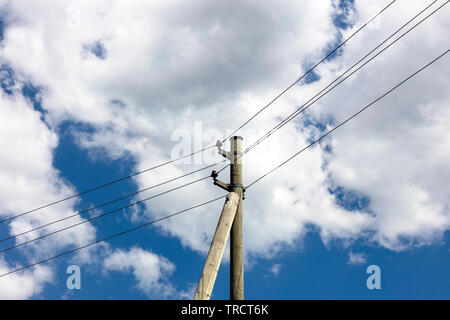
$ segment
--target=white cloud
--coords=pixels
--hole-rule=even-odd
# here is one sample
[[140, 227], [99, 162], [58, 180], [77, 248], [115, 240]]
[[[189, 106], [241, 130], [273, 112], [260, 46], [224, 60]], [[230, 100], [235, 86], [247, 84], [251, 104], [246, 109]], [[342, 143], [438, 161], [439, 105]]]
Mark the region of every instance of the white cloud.
[[[7, 1], [10, 15], [1, 49], [3, 59], [23, 76], [44, 87], [43, 106], [50, 112], [46, 118], [53, 127], [66, 120], [82, 121], [97, 129], [93, 134], [77, 133], [80, 145], [90, 150], [101, 148], [113, 159], [129, 153], [137, 160], [136, 170], [141, 170], [167, 160], [174, 143], [170, 138], [176, 129], [184, 128], [193, 131], [194, 121], [202, 121], [205, 129], [213, 128], [223, 132], [240, 124], [301, 74], [302, 66], [321, 57], [325, 46], [336, 41], [338, 31], [332, 22], [336, 1], [265, 2], [241, 1], [222, 3], [203, 1], [192, 4], [176, 1], [84, 1], [76, 2], [77, 10], [67, 10], [73, 3], [61, 1]], [[426, 71], [334, 134], [328, 141], [333, 149], [332, 155], [317, 146], [248, 190], [244, 205], [246, 250], [251, 254], [269, 257], [282, 248], [303, 237], [309, 224], [316, 225], [324, 241], [339, 239], [347, 241], [362, 237], [386, 247], [397, 250], [432, 243], [449, 229], [449, 160], [450, 138], [446, 120], [450, 115], [447, 106], [450, 68], [446, 60]], [[332, 119], [338, 123], [446, 49], [444, 39], [449, 38], [449, 23], [445, 8], [308, 111], [315, 120]], [[262, 133], [275, 125], [279, 117], [285, 116], [302, 103], [425, 6], [424, 1], [398, 1], [381, 16], [378, 28], [370, 28], [359, 33], [342, 51], [342, 55], [318, 68], [320, 81], [307, 85], [297, 86], [242, 131], [247, 147]], [[298, 122], [289, 124], [249, 154], [245, 162], [245, 183], [250, 182], [307, 144], [313, 129]], [[159, 224], [163, 232], [180, 238], [183, 244], [195, 250], [206, 252], [223, 203], [217, 203]], [[147, 216], [154, 218], [208, 200], [220, 192], [208, 181], [153, 200], [147, 204]], [[369, 211], [344, 209], [329, 191], [331, 186], [341, 186], [370, 198]], [[165, 167], [135, 178], [140, 188], [193, 169], [197, 166], [182, 164]], [[385, 6], [385, 1], [357, 1], [349, 19], [358, 27], [374, 12], [371, 8]], [[100, 40], [106, 51], [105, 61], [83, 53], [83, 47]], [[40, 163], [52, 163], [49, 153]], [[355, 28], [348, 28], [343, 35], [349, 36]], [[120, 99], [125, 105], [110, 102]]]
[[[450, 148], [450, 138], [447, 125], [442, 122], [450, 115], [446, 103], [450, 98], [448, 90], [448, 56], [375, 105], [367, 112], [335, 134], [332, 140], [333, 154], [328, 165], [334, 183], [356, 190], [370, 197], [370, 208], [376, 216], [369, 228], [375, 231], [374, 240], [390, 249], [403, 249], [413, 245], [428, 244], [441, 237], [443, 232], [449, 228], [450, 219], [447, 207], [450, 199], [448, 185], [444, 182], [450, 177], [449, 154], [442, 151]], [[428, 38], [427, 34], [432, 33], [444, 38], [449, 36], [449, 22], [445, 15], [447, 8], [443, 9], [368, 66], [366, 71], [358, 74], [352, 83], [345, 84], [317, 108], [317, 112], [332, 114], [336, 121], [340, 121], [386, 91], [407, 76], [440, 54], [447, 48], [434, 37]], [[346, 49], [346, 53], [334, 63], [339, 70], [353, 60], [392, 32], [427, 4], [413, 1], [407, 6], [399, 2], [391, 14], [382, 15], [381, 29], [364, 33], [361, 40]], [[363, 11], [365, 4], [357, 2], [359, 11]], [[355, 86], [359, 86], [358, 95], [354, 94]], [[440, 5], [442, 0], [433, 9]]]
[[352, 265], [356, 265], [365, 264], [367, 261], [367, 256], [363, 253], [357, 253], [349, 252], [349, 256], [348, 263]]
[[281, 269], [281, 264], [274, 264], [271, 268], [270, 270], [275, 276], [278, 275]]
[[[127, 5], [117, 2], [77, 2], [81, 12], [81, 26], [77, 31], [65, 28], [66, 4], [52, 5], [51, 16], [45, 5], [31, 6], [20, 1], [10, 5], [12, 10], [23, 14], [22, 24], [13, 24], [6, 30], [4, 55], [15, 69], [22, 71], [38, 83], [48, 88], [44, 95], [44, 107], [49, 110], [48, 121], [53, 124], [68, 119], [87, 122], [98, 130], [92, 135], [79, 134], [80, 144], [87, 148], [105, 147], [111, 157], [116, 158], [129, 151], [138, 161], [136, 170], [144, 169], [166, 160], [171, 146], [171, 133], [178, 128], [192, 129], [194, 120], [202, 120], [205, 128], [215, 128], [222, 132], [236, 126], [236, 119], [230, 116], [239, 110], [240, 118], [245, 119], [255, 112], [255, 107], [264, 103], [276, 93], [275, 83], [284, 84], [298, 76], [306, 58], [310, 58], [334, 38], [335, 30], [331, 20], [332, 4], [325, 2], [280, 3], [274, 0], [262, 6], [257, 2], [238, 2], [228, 6], [218, 6], [205, 1], [189, 7], [189, 16], [180, 1], [162, 5], [144, 4], [130, 1]], [[262, 216], [256, 209], [260, 204], [253, 200], [248, 208], [249, 223], [255, 217], [246, 240], [251, 251], [264, 253], [266, 249], [272, 250], [275, 244], [290, 241], [302, 234], [304, 220], [297, 208], [287, 205], [284, 220], [277, 219], [278, 224], [267, 224], [278, 206], [277, 196], [267, 189], [267, 209]], [[221, 205], [212, 206], [161, 224], [164, 231], [181, 238], [184, 245], [206, 253]], [[207, 182], [154, 200], [147, 207], [153, 217], [167, 214], [168, 204], [175, 210], [204, 201], [219, 193]], [[138, 185], [143, 187], [192, 169], [190, 166], [168, 167], [136, 178]], [[319, 180], [314, 180], [308, 190], [319, 187], [317, 195], [326, 194], [325, 204], [320, 203], [316, 209], [331, 206], [337, 209], [320, 181], [327, 176], [322, 174], [319, 160], [321, 154], [316, 152], [308, 165]], [[107, 60], [84, 58], [81, 53], [82, 45], [101, 39], [107, 52]], [[286, 157], [292, 148], [300, 146], [307, 140], [291, 128], [292, 138], [283, 140], [284, 147], [278, 158]], [[277, 121], [273, 117], [290, 106], [285, 103], [274, 113], [268, 113], [258, 125], [263, 129], [275, 125]], [[30, 64], [21, 58], [24, 44], [33, 54], [36, 63]], [[248, 180], [263, 172], [259, 170], [249, 170]], [[66, 52], [58, 51], [49, 43], [50, 39]], [[348, 229], [348, 221], [332, 229]], [[341, 209], [344, 220], [352, 218], [356, 214], [345, 214]], [[123, 101], [125, 106], [109, 103], [115, 99]], [[357, 227], [347, 232], [355, 233], [362, 218], [356, 218]], [[35, 49], [33, 41], [40, 43], [39, 50]], [[192, 194], [198, 188], [206, 191]], [[249, 131], [244, 134], [251, 141]], [[41, 16], [38, 22], [33, 16]]]
[[[21, 300], [30, 298], [41, 293], [45, 284], [50, 282], [53, 280], [51, 268], [45, 266], [38, 266], [35, 268], [27, 270], [20, 273], [15, 273], [8, 276], [0, 278], [0, 299], [16, 299]], [[0, 274], [5, 274], [18, 266], [10, 266], [4, 259], [4, 257], [0, 257]]]
[[[19, 95], [8, 96], [2, 92], [0, 96], [0, 150], [3, 150], [0, 159], [0, 218], [4, 219], [69, 195], [73, 193], [72, 188], [66, 185], [59, 176], [59, 172], [52, 166], [53, 156], [53, 150], [57, 147], [58, 137], [40, 120], [40, 113], [36, 111]], [[69, 246], [79, 246], [95, 239], [95, 228], [88, 223], [44, 239], [39, 243], [35, 242], [19, 248], [26, 260], [24, 264], [37, 261], [51, 256]], [[60, 205], [19, 217], [6, 223], [11, 236], [40, 226], [47, 223], [75, 213], [72, 207], [75, 201], [69, 201]], [[13, 283], [20, 283], [22, 277], [26, 288], [19, 296], [23, 298], [29, 298], [42, 290], [42, 285], [51, 269], [45, 268], [39, 268], [21, 275], [10, 275], [0, 281], [0, 291], [15, 296], [14, 289], [7, 289], [9, 283], [6, 279], [14, 278]], [[1, 249], [27, 241], [48, 233], [52, 231], [83, 220], [79, 217], [75, 217], [64, 222], [17, 237], [14, 242], [4, 242]], [[76, 255], [79, 263], [89, 260], [89, 250]], [[34, 275], [45, 276], [43, 281], [31, 281]], [[3, 233], [1, 239], [5, 238], [8, 234]]]
[[[265, 279], [267, 279], [272, 276], [273, 277], [275, 277], [279, 275], [281, 268], [282, 265], [278, 263], [278, 264], [276, 263], [271, 266], [267, 268], [268, 273], [264, 274], [263, 277]], [[247, 263], [247, 268], [249, 268], [248, 265]]]
[[137, 282], [136, 287], [150, 297], [155, 298], [167, 298], [176, 294], [175, 290], [168, 280], [168, 277], [175, 271], [175, 265], [164, 257], [155, 254], [138, 247], [133, 247], [128, 252], [118, 249], [113, 252], [105, 259], [104, 264], [105, 269], [109, 271], [116, 271], [133, 274]]

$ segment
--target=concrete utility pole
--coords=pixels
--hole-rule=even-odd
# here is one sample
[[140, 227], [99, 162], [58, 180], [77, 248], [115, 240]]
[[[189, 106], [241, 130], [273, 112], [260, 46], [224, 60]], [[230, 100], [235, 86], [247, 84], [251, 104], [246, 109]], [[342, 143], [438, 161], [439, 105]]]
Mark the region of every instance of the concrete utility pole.
[[235, 218], [231, 229], [230, 246], [230, 300], [244, 300], [244, 268], [243, 245], [243, 237], [242, 233], [243, 223], [243, 198], [242, 161], [242, 142], [243, 138], [239, 136], [230, 137], [232, 154], [230, 156], [231, 160], [230, 173], [230, 185], [231, 191], [236, 192], [240, 197], [240, 199]]
[[[214, 237], [194, 299], [209, 299], [211, 294], [223, 254], [224, 247], [228, 237], [228, 232], [231, 235], [230, 240], [230, 300], [244, 300], [244, 267], [242, 227], [243, 219], [243, 210], [244, 188], [242, 182], [242, 142], [243, 138], [239, 136], [234, 136], [230, 138], [231, 144], [231, 152], [227, 152], [222, 149], [222, 141], [217, 141], [217, 146], [221, 155], [230, 160], [230, 184], [227, 184], [217, 179], [218, 173], [214, 170], [211, 175], [214, 180], [214, 184], [229, 192], [228, 198], [229, 200], [228, 207], [226, 202]], [[236, 204], [231, 200], [236, 198]]]
[[239, 194], [231, 191], [227, 196], [214, 236], [211, 245], [204, 267], [194, 298], [194, 300], [209, 300], [210, 298], [223, 255], [233, 221], [235, 217], [240, 198]]

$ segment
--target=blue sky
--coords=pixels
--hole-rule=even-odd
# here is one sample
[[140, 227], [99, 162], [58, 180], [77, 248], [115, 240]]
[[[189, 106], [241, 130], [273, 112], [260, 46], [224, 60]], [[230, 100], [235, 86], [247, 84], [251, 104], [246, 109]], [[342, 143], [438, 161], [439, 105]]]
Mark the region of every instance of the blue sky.
[[[92, 91], [81, 89], [80, 92], [103, 97], [95, 102], [85, 100], [86, 110], [52, 94], [58, 90], [58, 78], [43, 79], [45, 76], [24, 60], [14, 60], [10, 55], [0, 59], [1, 88], [6, 99], [24, 97], [30, 109], [39, 114], [40, 120], [59, 140], [52, 150], [49, 166], [58, 173], [58, 182], [78, 192], [129, 175], [146, 167], [157, 164], [160, 159], [159, 154], [167, 155], [174, 144], [169, 134], [180, 127], [192, 128], [194, 121], [199, 120], [221, 127], [214, 118], [230, 101], [240, 107], [244, 96], [253, 102], [268, 101], [258, 95], [265, 90], [271, 92], [285, 82], [294, 67], [305, 70], [332, 47], [336, 46], [353, 26], [365, 21], [362, 12], [365, 7], [361, 3], [357, 9], [354, 1], [341, 0], [323, 8], [329, 24], [324, 29], [314, 29], [316, 21], [322, 21], [319, 13], [306, 26], [324, 33], [317, 37], [317, 44], [311, 44], [311, 51], [287, 64], [281, 73], [259, 81], [260, 70], [264, 66], [271, 71], [270, 62], [277, 66], [284, 56], [277, 56], [271, 47], [266, 52], [273, 52], [273, 59], [263, 54], [248, 62], [244, 57], [248, 47], [233, 47], [229, 54], [238, 61], [221, 75], [224, 79], [215, 79], [216, 61], [230, 63], [225, 57], [217, 54], [209, 65], [209, 57], [195, 55], [201, 50], [194, 45], [202, 40], [200, 36], [192, 43], [183, 44], [179, 59], [192, 54], [196, 63], [205, 61], [204, 69], [177, 70], [173, 79], [170, 72], [173, 58], [164, 59], [164, 47], [142, 47], [141, 57], [156, 52], [149, 64], [158, 59], [164, 60], [153, 69], [155, 78], [188, 101], [185, 106], [170, 95], [166, 98], [163, 93], [166, 88], [146, 87], [152, 76], [138, 74], [139, 67], [128, 71], [124, 65], [104, 64], [117, 58], [117, 49], [106, 35], [103, 40], [85, 34], [82, 41], [77, 42], [82, 68], [93, 68], [92, 75], [86, 74], [85, 83], [92, 80]], [[332, 138], [314, 149], [319, 158], [305, 159], [305, 174], [301, 173], [303, 162], [292, 163], [291, 172], [298, 173], [299, 181], [288, 187], [287, 198], [276, 199], [260, 221], [272, 221], [274, 215], [281, 221], [286, 214], [288, 220], [300, 209], [294, 205], [316, 199], [308, 190], [304, 179], [317, 180], [329, 200], [317, 208], [307, 205], [302, 210], [319, 211], [336, 210], [336, 218], [309, 217], [291, 221], [297, 226], [291, 229], [281, 222], [279, 229], [287, 231], [272, 235], [277, 239], [259, 246], [253, 238], [249, 242], [248, 261], [245, 277], [245, 299], [450, 299], [450, 229], [441, 224], [437, 228], [425, 218], [408, 229], [397, 232], [389, 228], [389, 212], [382, 209], [391, 204], [391, 199], [376, 192], [380, 182], [358, 184], [341, 173], [356, 169], [361, 180], [385, 173], [377, 167], [377, 160], [373, 160], [371, 173], [360, 166], [359, 156], [346, 158], [343, 153], [352, 154], [351, 149], [341, 149], [350, 138], [361, 138], [353, 144], [355, 148], [368, 142], [367, 137], [354, 137], [353, 132], [345, 131], [339, 144]], [[210, 214], [203, 241], [189, 238], [191, 224], [159, 227], [157, 225], [145, 228], [107, 242], [109, 247], [92, 254], [101, 260], [81, 263], [81, 290], [67, 290], [67, 266], [77, 264], [77, 257], [66, 256], [49, 263], [54, 280], [45, 281], [27, 299], [148, 299], [149, 298], [185, 298], [194, 290], [205, 260], [205, 234], [210, 236], [221, 205], [209, 205], [204, 211], [185, 212], [185, 216]], [[360, 90], [348, 86], [318, 107], [320, 111], [312, 111], [292, 126], [292, 132], [299, 135], [300, 142], [308, 142], [342, 118], [345, 110], [360, 107], [362, 102], [374, 97], [378, 91], [368, 91], [385, 85], [375, 81], [364, 86], [364, 78], [359, 78]], [[139, 278], [130, 266], [125, 272], [108, 267], [104, 260], [118, 252], [127, 252], [134, 246], [165, 258], [176, 267], [159, 281], [169, 283], [173, 290], [168, 296], [155, 295], [138, 286]], [[196, 189], [188, 188], [185, 194], [176, 194], [181, 198], [178, 204], [171, 198], [139, 207], [143, 220], [133, 220], [131, 210], [122, 211], [92, 222], [96, 240], [157, 217], [164, 210], [166, 215], [187, 205], [191, 193]], [[82, 196], [72, 209], [77, 211], [136, 191], [161, 180], [162, 174], [146, 178], [147, 180], [127, 180]], [[357, 56], [366, 38], [357, 38], [355, 51], [342, 49], [328, 60], [324, 68], [311, 73], [294, 93], [300, 96], [316, 91], [335, 71]], [[289, 183], [289, 174], [281, 174], [281, 180], [262, 181], [263, 188], [248, 193], [243, 212], [249, 214], [248, 219], [258, 219], [259, 197], [270, 195], [273, 190], [283, 189]], [[4, 42], [10, 25], [17, 23], [12, 17], [20, 13], [26, 18], [30, 17], [27, 6], [9, 8], [0, 1], [0, 42], [4, 48], [14, 48], [14, 42], [9, 38]], [[429, 182], [419, 187], [433, 195], [420, 202], [421, 205], [428, 202], [440, 219], [448, 218], [449, 195], [436, 191], [442, 184]], [[214, 299], [228, 299], [229, 265], [227, 261], [221, 265], [213, 294]], [[283, 105], [270, 114], [257, 128], [262, 130], [285, 114], [294, 100], [298, 107], [304, 99], [284, 100]], [[32, 251], [13, 250], [3, 255], [4, 262], [26, 264], [36, 259]], [[368, 265], [378, 265], [381, 268], [381, 290], [370, 290], [366, 286]], [[182, 31], [162, 22], [162, 43], [180, 50], [180, 45], [171, 42]], [[403, 150], [392, 150], [384, 142], [398, 139], [388, 135], [373, 142], [371, 149], [391, 150], [392, 153], [386, 155], [386, 166]], [[273, 229], [256, 220], [248, 224], [251, 236], [265, 238]], [[118, 73], [119, 84], [101, 82], [101, 76], [112, 70], [127, 70], [125, 73]], [[227, 73], [231, 68], [245, 79], [236, 79], [230, 92], [221, 92], [233, 76]], [[201, 31], [210, 22], [196, 21], [196, 14], [186, 20], [193, 33], [197, 22]], [[285, 148], [289, 153], [278, 152], [285, 158], [299, 145], [286, 139]], [[249, 32], [257, 47], [264, 38], [264, 32]], [[328, 109], [327, 101], [340, 101], [342, 113]], [[446, 166], [436, 166], [429, 176], [448, 174]], [[50, 64], [64, 80], [70, 76], [55, 62]], [[413, 168], [403, 176], [425, 181]], [[82, 79], [75, 72], [73, 90], [82, 88]], [[243, 122], [245, 119], [228, 119], [224, 129]], [[1, 239], [11, 234], [5, 223], [0, 225]], [[139, 149], [149, 134], [153, 149]], [[198, 167], [182, 164], [175, 168], [184, 173]], [[128, 199], [102, 209], [104, 211], [131, 203]], [[291, 40], [290, 25], [273, 24], [275, 27], [288, 30], [286, 39]], [[426, 208], [416, 211], [415, 203], [411, 204], [411, 212], [418, 215], [430, 212]], [[213, 96], [224, 105], [205, 107]], [[75, 247], [77, 243], [54, 249], [54, 254]], [[236, 15], [225, 30], [234, 30], [232, 23], [243, 23]], [[388, 100], [387, 106], [406, 104], [409, 101]], [[242, 40], [240, 31], [222, 38]], [[366, 127], [369, 119], [376, 123], [378, 118], [363, 118], [361, 126]], [[162, 134], [155, 134], [153, 125], [161, 125]], [[258, 175], [249, 169], [249, 176], [245, 178], [247, 182]], [[436, 106], [447, 97], [426, 102]], [[200, 4], [194, 11], [199, 15], [205, 14]], [[11, 241], [0, 244], [0, 250], [15, 243]], [[10, 207], [0, 207], [6, 216], [11, 213]], [[280, 204], [281, 202], [292, 204], [293, 208], [285, 209]], [[278, 13], [290, 21], [291, 15], [283, 11]], [[355, 255], [362, 258], [353, 264], [350, 257]], [[219, 190], [199, 192], [209, 194], [221, 194]], [[293, 57], [302, 45], [292, 47]], [[144, 121], [127, 123], [129, 117]], [[413, 193], [407, 195], [403, 202], [415, 197]], [[409, 129], [418, 133], [420, 124]], [[67, 207], [56, 206], [54, 210], [67, 210]], [[380, 184], [387, 187], [392, 183], [387, 180]], [[11, 36], [21, 36], [19, 28]], [[372, 219], [382, 219], [372, 224], [366, 222]], [[199, 77], [190, 83], [189, 75]], [[270, 14], [258, 13], [269, 20]], [[405, 178], [405, 186], [414, 184]], [[439, 125], [429, 125], [438, 132]], [[397, 199], [404, 190], [393, 190], [398, 193]], [[376, 29], [366, 36], [371, 39]], [[44, 49], [48, 43], [42, 36]], [[169, 72], [159, 73], [165, 66]], [[200, 186], [213, 188], [212, 183]], [[381, 8], [385, 2], [374, 3]], [[89, 218], [91, 213], [83, 214], [83, 218]], [[96, 33], [95, 25], [88, 27]], [[70, 56], [70, 49], [62, 56]], [[205, 118], [196, 119], [204, 112]], [[149, 152], [159, 155], [151, 158]], [[9, 171], [2, 167], [0, 173]], [[233, 89], [242, 84], [242, 89]], [[314, 181], [309, 182], [314, 190]], [[267, 251], [263, 247], [267, 243]]]

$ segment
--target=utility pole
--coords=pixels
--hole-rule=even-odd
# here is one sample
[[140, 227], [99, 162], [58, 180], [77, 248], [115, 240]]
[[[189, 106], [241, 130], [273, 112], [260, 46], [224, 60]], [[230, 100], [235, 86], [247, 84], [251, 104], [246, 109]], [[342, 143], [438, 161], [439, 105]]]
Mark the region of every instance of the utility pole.
[[230, 183], [227, 184], [217, 179], [218, 175], [217, 171], [212, 172], [211, 176], [214, 180], [214, 184], [229, 192], [227, 197], [228, 201], [224, 206], [208, 255], [194, 298], [197, 300], [204, 300], [210, 298], [214, 284], [223, 254], [224, 247], [228, 238], [228, 234], [230, 234], [230, 300], [244, 300], [244, 265], [242, 228], [243, 222], [243, 203], [245, 190], [243, 186], [242, 171], [242, 142], [243, 138], [239, 136], [234, 136], [230, 138], [231, 146], [231, 151], [227, 152], [222, 149], [222, 141], [217, 141], [216, 145], [219, 150], [219, 154], [230, 160]]
[[230, 300], [244, 300], [244, 273], [243, 240], [243, 191], [244, 193], [242, 175], [242, 142], [243, 138], [239, 136], [230, 137], [232, 154], [230, 156], [231, 160], [230, 171], [230, 183], [231, 191], [236, 192], [240, 197], [240, 199], [235, 218], [231, 229], [230, 244]]
[[211, 245], [197, 289], [193, 300], [209, 300], [211, 296], [213, 288], [229, 235], [232, 224], [235, 217], [240, 198], [238, 194], [234, 192], [230, 192], [227, 196], [214, 236]]

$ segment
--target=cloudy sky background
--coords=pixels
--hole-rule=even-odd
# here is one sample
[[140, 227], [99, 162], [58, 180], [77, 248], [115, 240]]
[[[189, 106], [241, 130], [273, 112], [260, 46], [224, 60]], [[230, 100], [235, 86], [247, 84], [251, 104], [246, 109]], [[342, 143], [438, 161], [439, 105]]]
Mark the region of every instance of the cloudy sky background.
[[[191, 144], [188, 153], [210, 145], [229, 134], [388, 3], [384, 1], [240, 1], [187, 3], [180, 1], [0, 1], [0, 81], [0, 218], [5, 218], [174, 158], [182, 145]], [[385, 279], [393, 279], [382, 297], [450, 296], [449, 264], [450, 194], [450, 157], [449, 64], [447, 55], [322, 142], [249, 189], [245, 201], [245, 242], [248, 298], [372, 297], [365, 287], [365, 267], [372, 262], [390, 270]], [[0, 298], [190, 298], [198, 279], [221, 208], [221, 200], [130, 235], [0, 279]], [[449, 48], [450, 8], [446, 6], [298, 117], [244, 157], [244, 182], [250, 183]], [[247, 147], [433, 1], [397, 1], [332, 57], [239, 132]], [[223, 195], [208, 179], [128, 210], [67, 230], [42, 241], [0, 254], [0, 274], [142, 223]], [[189, 161], [181, 161], [135, 177], [112, 188], [65, 202], [2, 224], [0, 234], [4, 238], [70, 215], [97, 204], [222, 160], [213, 149]], [[1, 244], [5, 248], [86, 219], [107, 209], [90, 212]], [[70, 264], [78, 264], [83, 272], [84, 290], [72, 291], [65, 289], [65, 268]], [[209, 174], [210, 169], [123, 201], [122, 206]], [[216, 285], [215, 298], [227, 298], [227, 255]], [[397, 277], [406, 268], [417, 284], [412, 291]], [[447, 1], [438, 0], [421, 18]], [[220, 179], [229, 181], [225, 170]]]

